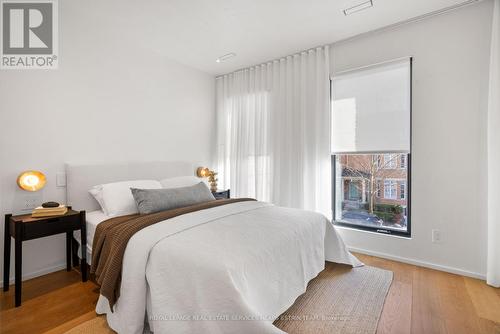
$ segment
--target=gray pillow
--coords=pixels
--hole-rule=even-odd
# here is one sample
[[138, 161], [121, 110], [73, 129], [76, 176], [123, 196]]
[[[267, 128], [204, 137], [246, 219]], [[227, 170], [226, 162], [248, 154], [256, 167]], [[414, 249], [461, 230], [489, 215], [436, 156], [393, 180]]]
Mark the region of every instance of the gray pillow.
[[204, 202], [216, 200], [204, 182], [199, 182], [201, 183], [192, 186], [186, 187], [162, 189], [141, 189], [131, 188], [131, 191], [138, 208], [139, 214], [148, 214], [192, 205]]

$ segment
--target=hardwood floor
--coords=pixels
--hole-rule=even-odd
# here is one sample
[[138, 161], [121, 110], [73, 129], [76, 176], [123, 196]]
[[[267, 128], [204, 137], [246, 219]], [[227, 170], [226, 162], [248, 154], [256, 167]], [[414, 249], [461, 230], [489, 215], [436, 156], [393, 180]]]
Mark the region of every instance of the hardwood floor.
[[22, 304], [19, 308], [14, 308], [14, 286], [11, 286], [8, 292], [2, 292], [0, 299], [0, 333], [42, 333], [90, 312], [95, 316], [94, 311], [98, 296], [97, 284], [89, 281], [82, 283], [80, 273], [75, 271], [68, 272], [64, 271], [60, 271], [23, 282]]
[[[500, 334], [500, 290], [487, 286], [483, 281], [360, 254], [356, 254], [365, 264], [393, 271], [394, 280], [388, 294], [377, 331], [378, 334], [403, 334], [408, 333], [423, 334], [444, 333], [463, 334], [485, 333]], [[63, 333], [69, 329], [96, 316], [94, 310], [98, 295], [97, 286], [91, 282], [82, 283], [78, 272], [61, 271], [23, 282], [23, 305], [14, 309], [13, 300], [13, 288], [0, 296], [0, 333], [48, 333], [52, 334]]]
[[387, 297], [379, 324], [377, 333], [396, 334], [414, 333], [418, 334], [449, 333], [457, 334], [490, 333], [500, 334], [500, 289], [496, 289], [489, 286], [483, 281], [425, 268], [360, 254], [355, 254], [365, 264], [393, 271], [394, 279]]

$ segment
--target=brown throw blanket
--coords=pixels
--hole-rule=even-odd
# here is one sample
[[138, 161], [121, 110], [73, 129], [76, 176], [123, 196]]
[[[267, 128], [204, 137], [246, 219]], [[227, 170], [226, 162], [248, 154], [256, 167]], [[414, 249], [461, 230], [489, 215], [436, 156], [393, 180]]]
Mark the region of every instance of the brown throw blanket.
[[122, 264], [125, 251], [128, 242], [133, 235], [146, 227], [171, 218], [192, 212], [238, 202], [255, 200], [247, 198], [242, 198], [238, 199], [230, 199], [216, 200], [186, 207], [163, 211], [151, 214], [142, 215], [136, 214], [112, 218], [101, 223], [97, 226], [93, 241], [92, 252], [92, 260], [91, 273], [95, 274], [96, 280], [100, 287], [100, 294], [104, 296], [108, 299], [111, 310], [119, 297], [121, 281]]

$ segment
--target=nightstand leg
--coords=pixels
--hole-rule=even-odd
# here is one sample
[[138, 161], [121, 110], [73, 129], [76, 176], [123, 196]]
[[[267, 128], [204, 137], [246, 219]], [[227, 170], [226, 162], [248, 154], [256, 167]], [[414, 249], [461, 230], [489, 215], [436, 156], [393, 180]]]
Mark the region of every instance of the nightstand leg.
[[10, 266], [11, 246], [10, 223], [10, 219], [11, 215], [9, 214], [5, 216], [4, 237], [4, 264], [3, 287], [3, 291], [9, 291], [10, 275]]
[[72, 232], [66, 232], [66, 254], [67, 266], [67, 270], [68, 272], [71, 271], [72, 261], [72, 256], [71, 252], [72, 248]]
[[80, 268], [82, 275], [82, 281], [85, 282], [87, 281], [87, 261], [86, 263], [87, 250], [86, 243], [87, 245], [86, 224], [86, 218], [85, 211], [80, 211], [81, 236], [81, 263]]
[[73, 238], [72, 239], [72, 263], [73, 267], [77, 266], [79, 265], [79, 261], [80, 259], [78, 255], [78, 250], [80, 246], [79, 245], [77, 241]]
[[21, 306], [21, 300], [22, 278], [22, 245], [21, 232], [20, 230], [21, 224], [16, 224], [16, 236], [20, 236], [15, 238], [15, 307]]

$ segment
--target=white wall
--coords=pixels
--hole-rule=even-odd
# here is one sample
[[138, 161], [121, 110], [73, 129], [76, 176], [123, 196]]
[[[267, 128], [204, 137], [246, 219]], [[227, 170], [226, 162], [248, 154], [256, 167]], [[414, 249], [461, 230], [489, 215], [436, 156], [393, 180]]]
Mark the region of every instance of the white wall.
[[[179, 64], [168, 59], [168, 54], [175, 51], [161, 44], [161, 30], [154, 40], [159, 44], [154, 48], [148, 49], [136, 39], [150, 27], [146, 24], [134, 24], [136, 16], [135, 6], [112, 6], [109, 1], [59, 1], [60, 56], [59, 69], [51, 71], [0, 71], [0, 213], [18, 212], [28, 193], [18, 189], [15, 183], [18, 173], [26, 169], [42, 170], [47, 176], [49, 182], [42, 191], [40, 200], [65, 201], [65, 188], [58, 188], [55, 184], [56, 173], [64, 172], [64, 162], [82, 162], [87, 163], [124, 161], [179, 160], [208, 163], [212, 155], [211, 149], [214, 135], [214, 77]], [[63, 235], [24, 242], [23, 275], [29, 277], [63, 267], [65, 260], [65, 246]], [[3, 221], [2, 217], [0, 243], [3, 252]], [[13, 257], [10, 276], [13, 277]], [[120, 8], [119, 14], [114, 8]]]
[[[413, 56], [413, 105], [412, 240], [346, 229], [339, 229], [348, 246], [370, 253], [465, 274], [482, 277], [486, 271], [486, 118], [489, 51], [492, 13], [492, 1], [487, 0], [449, 13], [333, 45], [331, 51], [331, 64], [334, 72], [407, 56]], [[438, 244], [431, 243], [431, 229], [439, 229], [442, 234], [442, 242]]]

